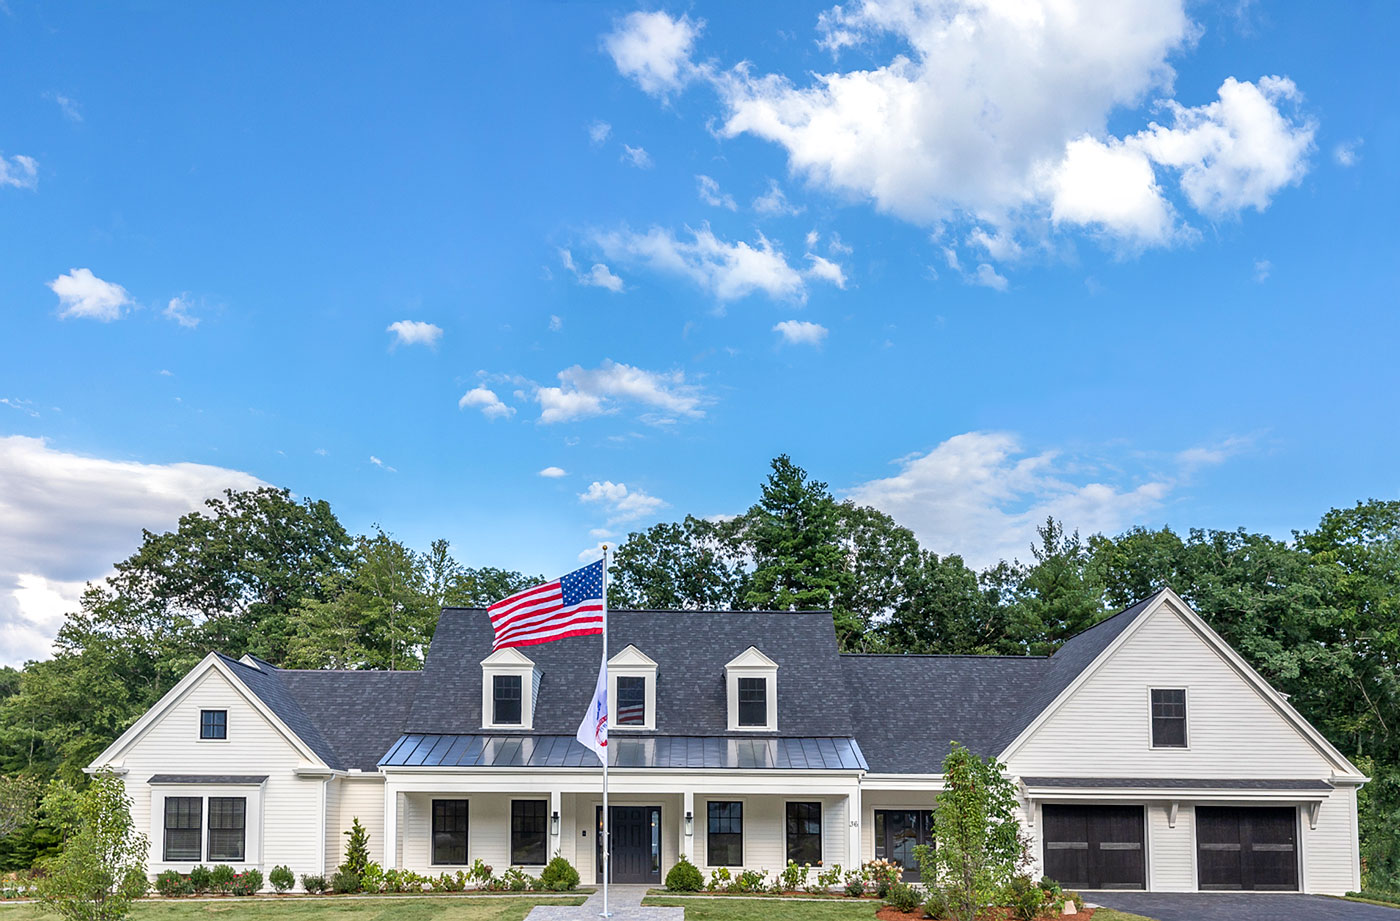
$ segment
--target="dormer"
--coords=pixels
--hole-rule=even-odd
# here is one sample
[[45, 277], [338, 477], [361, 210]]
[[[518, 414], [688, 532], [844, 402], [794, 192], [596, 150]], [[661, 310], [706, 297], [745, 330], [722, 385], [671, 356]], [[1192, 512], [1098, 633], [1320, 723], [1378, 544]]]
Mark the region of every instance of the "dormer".
[[778, 665], [753, 645], [725, 665], [728, 707], [728, 727], [730, 731], [777, 731], [777, 677]]
[[654, 730], [656, 723], [656, 689], [657, 663], [633, 645], [628, 645], [608, 661], [609, 691], [609, 712], [612, 716], [609, 730]]
[[542, 673], [534, 662], [514, 647], [505, 647], [494, 652], [482, 661], [482, 729], [510, 729], [529, 730], [533, 728], [533, 715]]

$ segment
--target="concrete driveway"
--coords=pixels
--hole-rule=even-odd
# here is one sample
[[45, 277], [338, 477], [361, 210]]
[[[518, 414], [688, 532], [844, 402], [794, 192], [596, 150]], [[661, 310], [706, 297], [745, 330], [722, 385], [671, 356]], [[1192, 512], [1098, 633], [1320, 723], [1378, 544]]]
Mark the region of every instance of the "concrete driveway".
[[1164, 921], [1400, 921], [1400, 910], [1321, 896], [1263, 893], [1168, 893], [1115, 891], [1085, 893], [1085, 898], [1092, 903]]

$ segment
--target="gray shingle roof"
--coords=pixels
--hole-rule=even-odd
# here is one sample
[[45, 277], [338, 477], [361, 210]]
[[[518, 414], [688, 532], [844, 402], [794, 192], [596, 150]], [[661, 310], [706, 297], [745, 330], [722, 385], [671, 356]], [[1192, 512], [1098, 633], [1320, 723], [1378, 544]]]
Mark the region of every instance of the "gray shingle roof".
[[157, 774], [150, 777], [147, 783], [152, 785], [199, 784], [247, 785], [258, 785], [268, 780], [268, 775], [231, 775]]
[[[656, 735], [729, 735], [724, 665], [753, 645], [779, 665], [777, 683], [778, 735], [796, 737], [848, 737], [852, 734], [849, 700], [844, 688], [831, 613], [827, 612], [696, 612], [614, 611], [609, 613], [609, 656], [632, 644], [657, 663]], [[485, 610], [447, 608], [442, 612], [405, 732], [472, 735], [481, 729], [482, 671], [478, 664], [491, 652], [492, 629]], [[533, 724], [535, 734], [574, 734], [596, 682], [601, 654], [601, 636], [585, 636], [519, 649], [538, 665], [542, 675]]]

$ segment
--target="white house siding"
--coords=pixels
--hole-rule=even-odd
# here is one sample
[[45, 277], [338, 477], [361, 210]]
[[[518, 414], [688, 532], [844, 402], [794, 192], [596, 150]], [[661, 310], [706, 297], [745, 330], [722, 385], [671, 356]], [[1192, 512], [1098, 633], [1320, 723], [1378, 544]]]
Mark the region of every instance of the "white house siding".
[[[133, 822], [149, 836], [151, 847], [148, 868], [152, 874], [172, 867], [186, 873], [198, 861], [166, 864], [163, 860], [163, 804], [165, 795], [245, 795], [249, 797], [245, 851], [248, 860], [238, 867], [257, 867], [264, 871], [283, 863], [299, 874], [313, 871], [319, 864], [321, 841], [307, 830], [322, 827], [320, 787], [322, 779], [300, 779], [292, 773], [305, 762], [289, 742], [216, 670], [211, 669], [182, 695], [165, 714], [129, 745], [114, 767], [124, 768], [127, 790], [133, 801]], [[200, 785], [181, 788], [151, 787], [147, 782], [155, 774], [268, 775], [257, 796], [249, 793], [259, 788]], [[199, 741], [199, 722], [201, 709], [227, 710], [227, 741]]]
[[1343, 894], [1360, 888], [1360, 873], [1356, 823], [1356, 787], [1340, 784], [1329, 797], [1320, 804], [1316, 829], [1311, 828], [1304, 809], [1302, 817], [1303, 884], [1307, 891], [1329, 894]]
[[706, 804], [710, 801], [741, 801], [744, 805], [743, 869], [767, 870], [771, 875], [786, 866], [786, 803], [790, 801], [820, 802], [822, 806], [822, 849], [824, 866], [839, 863], [846, 867], [850, 864], [846, 797], [832, 796], [804, 796], [796, 791], [791, 795], [739, 795], [727, 793], [712, 794], [701, 791], [694, 794], [695, 810], [694, 861], [707, 876], [715, 868], [708, 864], [708, 813]]
[[341, 830], [341, 822], [340, 803], [345, 782], [337, 778], [326, 783], [325, 821], [323, 831], [325, 843], [325, 856], [322, 873], [328, 876], [338, 865], [342, 858], [343, 848], [343, 838], [340, 834]]
[[358, 818], [369, 835], [370, 860], [382, 863], [384, 858], [384, 785], [381, 774], [340, 777], [330, 785], [337, 793], [337, 801], [335, 810], [328, 808], [328, 828], [326, 845], [328, 872], [338, 866], [343, 859], [347, 839], [344, 833], [350, 830], [354, 819]]
[[1170, 824], [1170, 809], [1165, 804], [1152, 804], [1147, 807], [1146, 822], [1146, 846], [1148, 873], [1148, 888], [1157, 891], [1193, 891], [1197, 888], [1195, 871], [1196, 857], [1194, 808], [1186, 804], [1179, 805], [1174, 829]]
[[[1164, 604], [1010, 757], [1011, 772], [1025, 776], [1075, 776], [1329, 779], [1333, 766], [1169, 607]], [[1189, 749], [1155, 750], [1151, 749], [1149, 690], [1153, 688], [1186, 688]]]

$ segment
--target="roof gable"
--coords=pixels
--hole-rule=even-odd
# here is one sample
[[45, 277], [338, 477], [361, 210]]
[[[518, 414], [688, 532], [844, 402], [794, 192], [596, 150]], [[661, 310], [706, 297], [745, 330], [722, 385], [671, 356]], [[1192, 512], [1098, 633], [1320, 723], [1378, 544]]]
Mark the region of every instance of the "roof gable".
[[746, 650], [726, 664], [725, 669], [770, 669], [779, 668], [778, 664], [756, 647], [751, 645]]
[[610, 667], [656, 669], [657, 663], [638, 649], [635, 645], [630, 644], [611, 658], [608, 663]]

